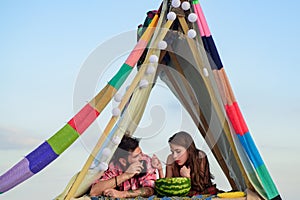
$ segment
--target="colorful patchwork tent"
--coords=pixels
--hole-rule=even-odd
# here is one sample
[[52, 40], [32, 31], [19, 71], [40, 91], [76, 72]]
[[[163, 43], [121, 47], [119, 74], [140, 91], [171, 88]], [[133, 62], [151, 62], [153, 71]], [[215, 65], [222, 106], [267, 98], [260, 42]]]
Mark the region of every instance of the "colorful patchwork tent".
[[0, 177], [0, 193], [6, 192], [39, 172], [61, 155], [75, 140], [79, 138], [101, 113], [117, 92], [137, 64], [138, 71], [125, 94], [120, 100], [118, 107], [113, 110], [113, 114], [97, 143], [81, 171], [72, 178], [63, 193], [55, 199], [67, 199], [83, 196], [94, 181], [100, 177], [107, 166], [124, 133], [133, 134], [143, 115], [151, 91], [155, 89], [155, 84], [158, 78], [164, 81], [189, 114], [203, 137], [207, 143], [225, 175], [233, 190], [254, 192], [258, 198], [267, 199], [281, 199], [279, 194], [252, 138], [235, 98], [202, 10], [198, 0], [164, 0], [158, 10], [149, 12], [143, 26], [138, 29], [139, 40], [135, 47], [117, 73], [99, 93], [89, 102], [65, 125], [56, 133], [24, 158]]

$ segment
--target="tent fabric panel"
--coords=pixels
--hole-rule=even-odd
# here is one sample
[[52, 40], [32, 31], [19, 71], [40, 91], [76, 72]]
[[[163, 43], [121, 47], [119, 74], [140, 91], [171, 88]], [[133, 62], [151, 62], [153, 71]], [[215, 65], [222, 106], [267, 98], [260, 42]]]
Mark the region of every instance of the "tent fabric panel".
[[129, 65], [125, 63], [124, 63], [120, 69], [114, 77], [109, 81], [109, 85], [110, 85], [117, 89], [118, 90], [124, 82], [132, 70], [132, 67]]
[[259, 166], [264, 165], [263, 161], [253, 140], [250, 134], [250, 132], [248, 132], [242, 136], [238, 135], [238, 137], [240, 141], [241, 142], [244, 149], [247, 153], [248, 156], [253, 164], [256, 170]]
[[233, 102], [233, 105], [235, 109], [237, 116], [239, 120], [242, 132], [242, 133], [246, 133], [250, 131], [249, 130], [245, 121], [242, 115], [241, 111], [237, 102]]
[[25, 158], [22, 159], [22, 160], [15, 165], [13, 167], [0, 177], [0, 192], [3, 193], [9, 190], [25, 180], [29, 178], [35, 174], [29, 169], [29, 161]]
[[232, 105], [226, 105], [225, 107], [227, 115], [236, 133], [236, 134], [240, 135], [244, 135], [243, 134], [242, 128], [241, 128], [239, 119], [234, 106]]
[[263, 165], [259, 167], [258, 166], [257, 171], [258, 173], [261, 178], [262, 185], [264, 185], [264, 188], [267, 194], [269, 199], [272, 199], [279, 195], [277, 188], [276, 188], [274, 183], [265, 165]]
[[194, 8], [200, 22], [201, 22], [204, 34], [206, 35], [204, 36], [211, 36], [211, 33], [209, 28], [205, 17], [199, 2], [199, 0], [193, 0], [192, 5], [193, 3]]
[[145, 49], [147, 47], [148, 41], [143, 41], [145, 40], [140, 39], [131, 53], [125, 62], [125, 64], [130, 65], [128, 66], [134, 67], [136, 64], [138, 60], [139, 60]]
[[99, 115], [100, 113], [94, 108], [89, 104], [87, 104], [67, 123], [72, 127], [81, 135], [91, 124]]
[[25, 157], [28, 159], [29, 163], [29, 167], [32, 172], [36, 174], [37, 173], [58, 157], [58, 156], [52, 149], [48, 142], [45, 142], [42, 144], [29, 154]]
[[74, 129], [68, 124], [67, 124], [54, 135], [49, 139], [48, 138], [48, 142], [54, 151], [55, 153], [59, 155], [69, 147], [79, 136], [75, 129]]

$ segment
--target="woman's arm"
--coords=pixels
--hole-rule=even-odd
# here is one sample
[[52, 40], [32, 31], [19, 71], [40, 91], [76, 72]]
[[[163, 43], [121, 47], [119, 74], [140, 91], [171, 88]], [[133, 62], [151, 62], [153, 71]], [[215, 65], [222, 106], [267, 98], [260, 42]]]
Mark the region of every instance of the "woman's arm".
[[166, 177], [173, 177], [172, 165], [174, 161], [174, 160], [171, 154], [167, 157], [166, 172]]
[[160, 161], [156, 155], [155, 154], [153, 155], [151, 160], [152, 160], [151, 164], [153, 168], [157, 169], [158, 171], [159, 178], [164, 178], [164, 175], [161, 162]]

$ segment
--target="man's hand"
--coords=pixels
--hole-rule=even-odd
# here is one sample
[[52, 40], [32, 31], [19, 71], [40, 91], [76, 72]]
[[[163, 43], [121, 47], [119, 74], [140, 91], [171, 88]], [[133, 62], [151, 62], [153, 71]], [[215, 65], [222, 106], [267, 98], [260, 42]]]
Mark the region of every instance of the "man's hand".
[[180, 174], [183, 178], [184, 177], [190, 178], [190, 170], [189, 166], [188, 168], [185, 166], [183, 166], [180, 170]]
[[142, 163], [138, 161], [133, 163], [127, 168], [128, 169], [124, 172], [129, 175], [129, 178], [128, 179], [140, 173], [141, 173], [144, 168]]
[[115, 189], [106, 189], [103, 193], [104, 196], [106, 196], [114, 198], [126, 198], [126, 192], [124, 191], [119, 191]]

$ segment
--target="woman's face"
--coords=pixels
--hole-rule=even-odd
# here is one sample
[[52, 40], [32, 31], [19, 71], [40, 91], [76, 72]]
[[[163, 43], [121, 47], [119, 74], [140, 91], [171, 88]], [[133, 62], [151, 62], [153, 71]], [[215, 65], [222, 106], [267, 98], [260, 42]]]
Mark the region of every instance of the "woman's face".
[[169, 142], [171, 152], [174, 160], [177, 164], [181, 166], [184, 165], [188, 158], [188, 154], [187, 149], [182, 146], [170, 143]]

